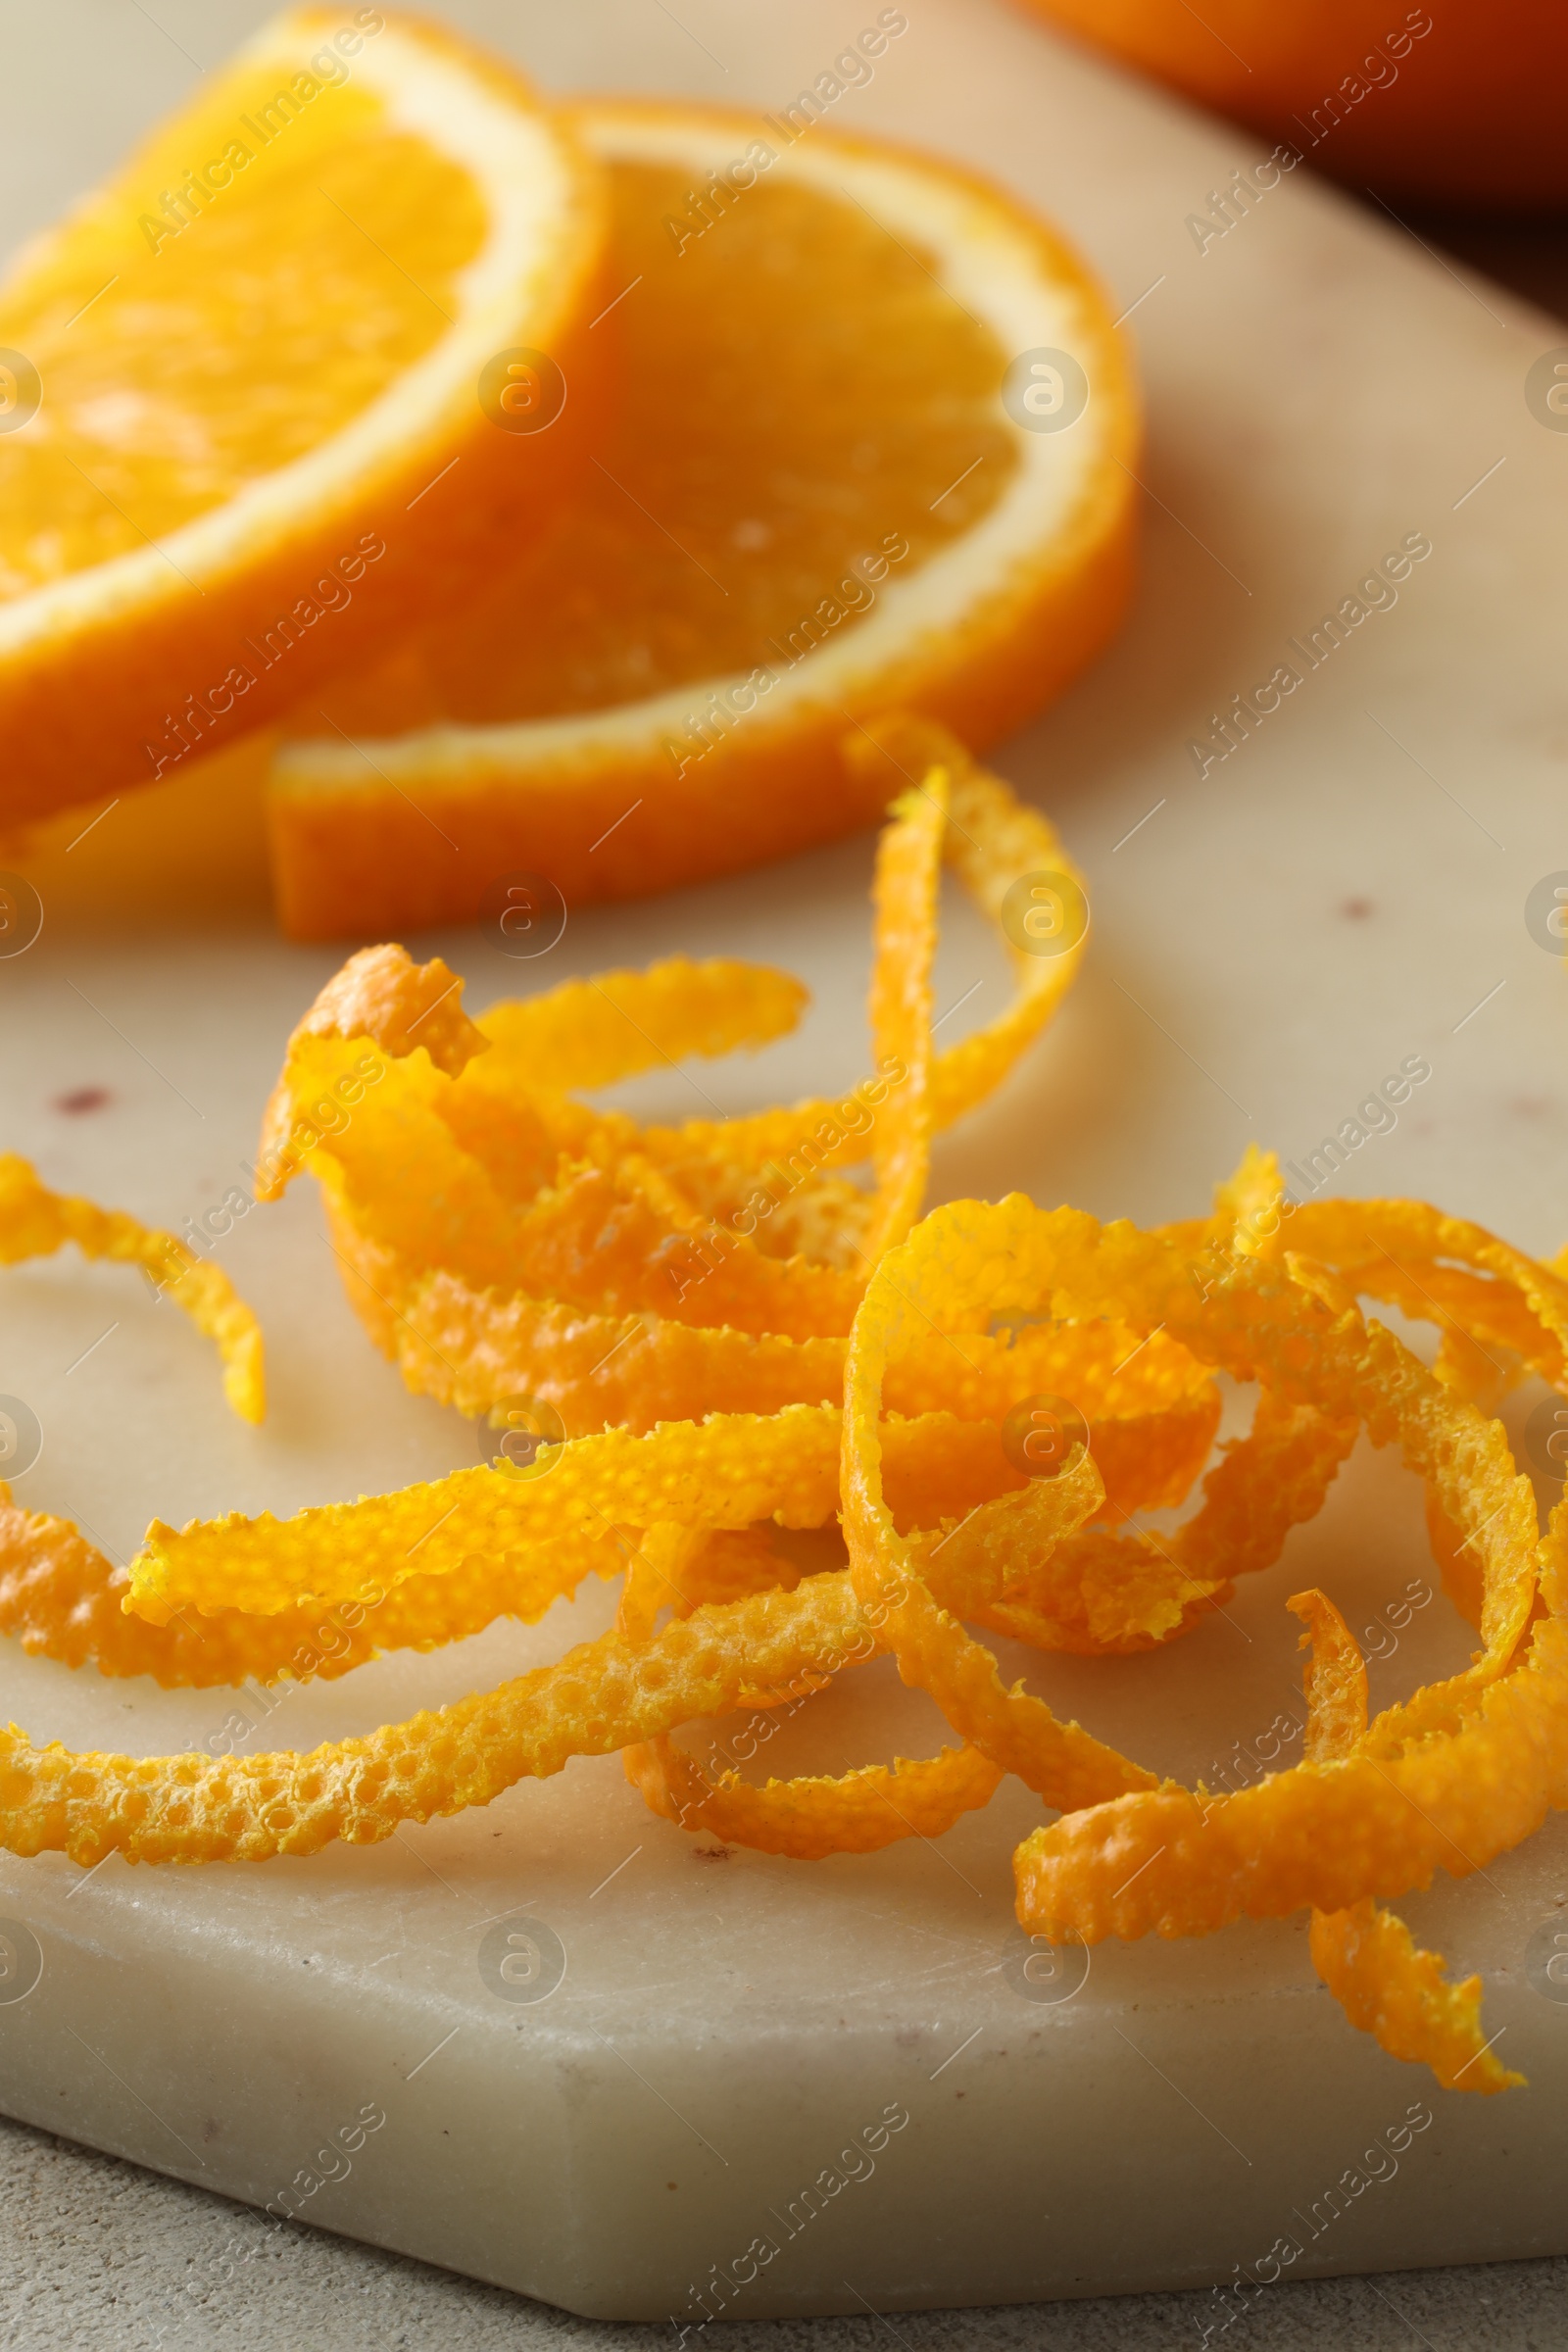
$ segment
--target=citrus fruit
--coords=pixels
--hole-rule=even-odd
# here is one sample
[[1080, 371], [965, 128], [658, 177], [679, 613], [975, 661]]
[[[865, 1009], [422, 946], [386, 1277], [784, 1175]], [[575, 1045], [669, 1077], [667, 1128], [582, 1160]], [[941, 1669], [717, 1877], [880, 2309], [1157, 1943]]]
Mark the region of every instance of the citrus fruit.
[[[296, 1512], [153, 1525], [125, 1570], [60, 1518], [20, 1508], [0, 1481], [0, 1629], [32, 1654], [181, 1689], [342, 1675], [378, 1651], [436, 1649], [510, 1617], [533, 1625], [591, 1577], [623, 1578], [614, 1628], [495, 1690], [304, 1753], [108, 1755], [0, 1731], [0, 1848], [98, 1861], [252, 1860], [380, 1840], [615, 1747], [650, 1808], [667, 1822], [802, 1861], [939, 1837], [1015, 1775], [1054, 1812], [1013, 1852], [1019, 1925], [1054, 1944], [1209, 1934], [1233, 1921], [1308, 1913], [1311, 1961], [1350, 2024], [1449, 2089], [1491, 2095], [1523, 2082], [1494, 2056], [1479, 1974], [1454, 1979], [1384, 1899], [1475, 1872], [1533, 1834], [1568, 1789], [1568, 1502], [1546, 1524], [1492, 1409], [1511, 1376], [1568, 1386], [1568, 1275], [1416, 1200], [1294, 1200], [1274, 1158], [1251, 1147], [1205, 1217], [1149, 1230], [1025, 1200], [954, 1200], [917, 1223], [931, 1133], [988, 1095], [1060, 1001], [1084, 939], [1014, 924], [1018, 879], [1067, 905], [1079, 886], [1054, 831], [929, 719], [889, 713], [847, 757], [909, 774], [878, 849], [869, 1016], [876, 1074], [840, 1099], [659, 1127], [582, 1098], [653, 1064], [762, 1046], [793, 1028], [807, 994], [787, 973], [726, 957], [602, 973], [467, 1015], [460, 976], [388, 944], [353, 954], [294, 1029], [251, 1174], [264, 1200], [308, 1166], [320, 1180], [351, 1298], [409, 1383], [490, 1419], [492, 1457], [433, 1482]], [[1422, 1482], [1434, 1558], [1450, 1600], [1482, 1637], [1466, 1665], [1370, 1716], [1366, 1659], [1330, 1594], [1310, 1587], [1285, 1604], [1306, 1623], [1305, 1726], [1300, 1758], [1183, 1788], [1004, 1678], [988, 1635], [1049, 1653], [1126, 1658], [1179, 1642], [1317, 1515], [1362, 1433]], [[170, 1235], [47, 1189], [18, 1158], [0, 1158], [0, 1259], [17, 1262], [62, 1247], [140, 1264], [218, 1343], [235, 1411], [261, 1418], [261, 1334], [218, 1268]], [[739, 1759], [832, 1682], [880, 1655], [938, 1704], [958, 1745], [757, 1784], [711, 1722], [744, 1709]], [[931, 982], [945, 862], [1013, 949], [1014, 997], [984, 1028], [938, 1050]], [[1190, 1497], [1220, 1420], [1219, 1375], [1257, 1394], [1250, 1432], [1225, 1443], [1189, 1513], [1157, 1534], [1138, 1519]], [[0, 1398], [0, 1453], [19, 1479], [37, 1461], [43, 1432], [20, 1398]], [[1430, 1364], [1362, 1307], [1375, 1299], [1442, 1332]], [[673, 1735], [706, 1719], [709, 1761]]]
[[1055, 22], [1204, 104], [1237, 118], [1266, 138], [1285, 142], [1336, 178], [1434, 200], [1514, 206], [1561, 203], [1568, 193], [1560, 134], [1560, 95], [1568, 70], [1568, 18], [1547, 0], [1456, 0], [1436, 12], [1398, 0], [1317, 0], [1310, 7], [1281, 7], [1273, 0], [1207, 0], [1200, 12], [1177, 0], [1034, 0]]
[[13, 824], [168, 776], [268, 720], [319, 677], [432, 608], [530, 529], [564, 476], [563, 458], [591, 387], [583, 365], [578, 417], [532, 436], [497, 430], [476, 393], [484, 369], [523, 345], [565, 355], [598, 269], [604, 228], [598, 171], [514, 75], [438, 31], [367, 9], [292, 13], [270, 25], [94, 194], [24, 254], [0, 293], [0, 720], [8, 752], [0, 818]]
[[848, 723], [898, 703], [947, 721], [973, 747], [1000, 737], [1049, 700], [1102, 645], [1118, 620], [1129, 584], [1135, 404], [1126, 361], [1099, 287], [1058, 237], [997, 189], [931, 158], [775, 118], [668, 103], [594, 102], [573, 110], [576, 129], [609, 173], [612, 270], [590, 342], [614, 342], [621, 391], [567, 507], [510, 580], [296, 715], [273, 771], [270, 821], [280, 915], [295, 936], [376, 936], [475, 914], [495, 877], [519, 868], [544, 873], [569, 902], [637, 895], [771, 858], [877, 819], [887, 782], [851, 773], [839, 751]]

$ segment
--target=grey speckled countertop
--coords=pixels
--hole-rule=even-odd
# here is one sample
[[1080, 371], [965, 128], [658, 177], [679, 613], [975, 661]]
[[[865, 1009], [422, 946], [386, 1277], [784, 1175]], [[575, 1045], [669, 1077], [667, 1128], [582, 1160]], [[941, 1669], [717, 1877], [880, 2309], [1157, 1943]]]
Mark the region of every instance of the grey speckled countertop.
[[[646, 2352], [675, 2340], [669, 2328], [589, 2321], [365, 2246], [302, 2228], [236, 2273], [231, 2255], [256, 2237], [255, 2219], [243, 2208], [0, 2118], [0, 2210], [6, 2228], [0, 2336], [11, 2352]], [[1356, 2352], [1557, 2352], [1568, 2340], [1568, 2258], [1279, 2285], [1225, 2330], [1231, 2352], [1294, 2352], [1307, 2346]], [[1194, 2292], [899, 2316], [752, 2323], [711, 2331], [718, 2352], [871, 2352], [891, 2344], [919, 2352], [1169, 2352], [1222, 2341], [1214, 2297]]]

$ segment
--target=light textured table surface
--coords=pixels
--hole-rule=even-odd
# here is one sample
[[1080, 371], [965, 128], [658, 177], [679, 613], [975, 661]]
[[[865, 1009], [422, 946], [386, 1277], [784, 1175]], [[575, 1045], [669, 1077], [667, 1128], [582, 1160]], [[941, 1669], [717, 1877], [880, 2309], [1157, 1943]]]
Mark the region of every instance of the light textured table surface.
[[[664, 2329], [585, 2322], [411, 2262], [305, 2230], [264, 2245], [256, 2217], [244, 2209], [12, 2124], [0, 2123], [0, 2193], [8, 2254], [0, 2299], [6, 2341], [20, 2347], [180, 2345], [322, 2347], [655, 2343]], [[119, 5], [108, 18], [85, 0], [65, 0], [49, 19], [30, 23], [9, 10], [3, 35], [14, 69], [0, 112], [7, 219], [18, 230], [40, 224], [123, 144], [126, 133], [189, 85], [191, 60], [217, 59], [265, 10], [248, 0], [155, 0], [154, 13]], [[1532, 2263], [1280, 2286], [1227, 2332], [1263, 2346], [1306, 2344], [1545, 2347], [1568, 2341], [1563, 2310], [1568, 2262]], [[915, 2352], [938, 2344], [1138, 2347], [1201, 2341], [1213, 2306], [1194, 2293], [996, 2310], [737, 2326], [724, 2333], [736, 2352], [801, 2346], [818, 2352], [897, 2340]], [[692, 55], [690, 25], [716, 39], [734, 0], [685, 7], [656, 33], [669, 54], [649, 68], [648, 7], [579, 0], [606, 27], [602, 81], [638, 77], [679, 86], [724, 87]], [[1154, 482], [1202, 521], [1218, 514], [1230, 553], [1268, 517], [1226, 509], [1214, 480], [1189, 480], [1164, 449], [1156, 411]], [[535, 12], [476, 2], [448, 12], [487, 35], [520, 44], [549, 74], [553, 37]], [[1151, 1175], [1137, 1213], [1169, 1213], [1171, 1185], [1218, 1170], [1213, 1142], [1193, 1135], [1192, 1167]], [[1505, 1207], [1539, 1247], [1558, 1218], [1522, 1175]], [[1155, 521], [1152, 576], [1168, 596], [1175, 562], [1205, 563]], [[1057, 739], [1072, 756], [1097, 743], [1093, 704]], [[1086, 1141], [1075, 1175], [1092, 1185], [1107, 1179]], [[1179, 380], [1154, 339], [1152, 383]], [[563, 31], [560, 44], [576, 79], [581, 41]], [[1201, 842], [1189, 839], [1187, 887], [1202, 869]], [[1446, 1145], [1459, 1166], [1466, 1152], [1457, 1137]], [[1480, 1204], [1506, 1222], [1502, 1199]], [[1114, 833], [1108, 825], [1097, 853], [1106, 858]], [[634, 70], [620, 44], [634, 30]], [[1498, 1144], [1481, 1133], [1489, 1159]]]
[[[0, 2293], [0, 2337], [20, 2352], [649, 2352], [675, 2339], [667, 2328], [593, 2322], [318, 2231], [299, 2230], [226, 2279], [234, 2251], [262, 2233], [246, 2209], [0, 2120], [0, 2210], [7, 2243]], [[1425, 2344], [1433, 2352], [1555, 2352], [1568, 2338], [1568, 2259], [1279, 2285], [1228, 2333], [1234, 2352], [1298, 2352], [1298, 2347], [1334, 2346], [1336, 2352], [1391, 2352]], [[1210, 2298], [1193, 2293], [979, 2310], [739, 2324], [711, 2332], [717, 2352], [871, 2352], [893, 2344], [922, 2352], [1157, 2352], [1200, 2345]]]

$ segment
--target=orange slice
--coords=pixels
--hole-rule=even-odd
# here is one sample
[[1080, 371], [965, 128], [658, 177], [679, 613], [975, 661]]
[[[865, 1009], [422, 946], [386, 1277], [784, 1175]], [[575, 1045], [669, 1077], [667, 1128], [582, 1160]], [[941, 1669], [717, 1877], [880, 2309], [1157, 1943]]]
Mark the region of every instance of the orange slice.
[[497, 430], [477, 395], [484, 368], [518, 345], [567, 356], [599, 265], [604, 229], [599, 171], [511, 73], [436, 30], [368, 9], [289, 14], [267, 27], [105, 186], [27, 252], [0, 293], [0, 719], [7, 755], [0, 819], [17, 822], [170, 774], [270, 718], [317, 680], [435, 609], [533, 527], [562, 478], [568, 438], [583, 423], [591, 378], [572, 361], [577, 409], [535, 436]]
[[882, 809], [875, 777], [850, 773], [839, 751], [847, 722], [898, 704], [946, 719], [973, 747], [1002, 736], [1057, 692], [1106, 641], [1129, 590], [1135, 404], [1125, 356], [1098, 286], [1058, 237], [998, 190], [931, 158], [764, 117], [671, 103], [593, 102], [575, 110], [578, 132], [607, 168], [613, 203], [609, 296], [589, 339], [617, 345], [622, 398], [554, 532], [511, 582], [300, 717], [273, 769], [270, 820], [281, 919], [297, 937], [383, 935], [475, 914], [495, 878], [520, 868], [547, 875], [569, 901], [632, 896], [745, 866], [876, 820]]

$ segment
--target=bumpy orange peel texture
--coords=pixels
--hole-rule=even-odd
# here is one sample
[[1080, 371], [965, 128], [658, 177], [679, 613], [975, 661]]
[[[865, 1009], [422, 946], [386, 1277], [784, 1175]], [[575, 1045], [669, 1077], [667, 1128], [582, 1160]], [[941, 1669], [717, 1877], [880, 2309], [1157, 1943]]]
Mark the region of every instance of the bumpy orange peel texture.
[[[581, 1093], [672, 1061], [764, 1045], [797, 1025], [807, 994], [788, 974], [727, 960], [671, 959], [644, 973], [608, 972], [466, 1019], [445, 964], [413, 967], [400, 949], [373, 949], [355, 958], [295, 1034], [270, 1114], [262, 1165], [278, 1187], [305, 1161], [321, 1181], [348, 1288], [372, 1336], [416, 1387], [478, 1413], [524, 1393], [553, 1409], [568, 1434], [736, 1410], [772, 1413], [788, 1402], [839, 1403], [847, 1334], [876, 1253], [917, 1214], [929, 1131], [944, 1128], [996, 1088], [1063, 997], [1083, 953], [1081, 938], [1045, 956], [1004, 939], [1015, 986], [1000, 1015], [915, 1071], [911, 1038], [929, 1036], [927, 961], [939, 857], [1000, 929], [1007, 889], [1030, 873], [1054, 873], [1082, 888], [1054, 829], [926, 722], [899, 720], [855, 737], [849, 753], [906, 788], [878, 862], [873, 1071], [842, 1094], [749, 1116], [646, 1126], [580, 1101]], [[1048, 1330], [1023, 1335], [1029, 1377], [1007, 1338], [983, 1340], [964, 1363], [935, 1344], [903, 1366], [893, 1407], [1003, 1414], [1020, 1393], [1068, 1391], [1076, 1344]], [[1166, 1445], [1178, 1476], [1205, 1443], [1213, 1392], [1175, 1351], [1155, 1344], [1146, 1396], [1186, 1424]], [[383, 1069], [349, 1115], [336, 1098], [368, 1060]], [[877, 1182], [869, 1193], [846, 1173], [870, 1160]], [[1097, 1390], [1119, 1358], [1110, 1334]], [[1121, 1457], [1131, 1465], [1141, 1444], [1123, 1432]]]
[[[460, 981], [376, 948], [350, 959], [292, 1038], [268, 1114], [262, 1178], [274, 1192], [307, 1165], [320, 1180], [351, 1295], [411, 1384], [501, 1423], [522, 1396], [533, 1455], [279, 1520], [155, 1525], [125, 1576], [60, 1521], [0, 1506], [0, 1622], [30, 1648], [172, 1684], [341, 1673], [379, 1649], [434, 1647], [504, 1616], [537, 1619], [588, 1576], [622, 1578], [614, 1629], [531, 1674], [408, 1722], [309, 1753], [135, 1760], [0, 1739], [0, 1843], [91, 1861], [118, 1850], [132, 1860], [262, 1859], [484, 1804], [520, 1779], [616, 1749], [655, 1812], [771, 1852], [805, 1858], [934, 1836], [984, 1802], [1008, 1772], [1057, 1815], [1017, 1850], [1018, 1918], [1031, 1933], [1094, 1940], [1207, 1933], [1241, 1918], [1310, 1912], [1318, 1970], [1353, 2022], [1450, 2087], [1494, 2091], [1515, 2080], [1483, 2039], [1476, 1981], [1453, 1984], [1378, 1899], [1470, 1872], [1568, 1803], [1568, 1504], [1542, 1536], [1529, 1485], [1489, 1413], [1526, 1373], [1568, 1384], [1568, 1283], [1555, 1269], [1417, 1202], [1329, 1202], [1292, 1207], [1272, 1160], [1253, 1151], [1219, 1191], [1211, 1217], [1146, 1231], [1019, 1198], [955, 1202], [917, 1222], [930, 1136], [1005, 1075], [1070, 981], [1078, 951], [1033, 957], [1004, 927], [1006, 891], [1025, 875], [1075, 878], [1053, 830], [924, 722], [888, 721], [867, 756], [905, 772], [878, 857], [870, 1014], [875, 1076], [841, 1096], [736, 1119], [641, 1126], [582, 1094], [666, 1059], [766, 1044], [799, 1018], [805, 992], [785, 974], [747, 964], [671, 962], [573, 983], [469, 1019]], [[1424, 1486], [1435, 1554], [1481, 1645], [1459, 1672], [1368, 1721], [1360, 1654], [1326, 1595], [1290, 1604], [1307, 1619], [1309, 1740], [1302, 1761], [1232, 1795], [1162, 1780], [1020, 1685], [1009, 1689], [985, 1635], [1048, 1650], [1131, 1655], [1179, 1640], [1314, 1515], [1358, 1434], [1396, 1449]], [[934, 1699], [956, 1738], [932, 1757], [746, 1784], [734, 1770], [711, 1775], [674, 1735], [738, 1707], [772, 1710], [880, 1656]], [[944, 861], [1004, 930], [1016, 983], [1009, 1005], [962, 1043], [938, 1052], [931, 990], [939, 872]], [[25, 1171], [8, 1177], [7, 1255], [70, 1235], [106, 1249], [115, 1223], [38, 1189]], [[1217, 1424], [1217, 1374], [1256, 1388], [1251, 1428], [1201, 1477], [1200, 1493], [1174, 1532], [1133, 1528], [1137, 1513], [1183, 1503], [1202, 1472]], [[1040, 1397], [1068, 1398], [1082, 1424], [1047, 1476], [1032, 1471], [1007, 1415]], [[1433, 1369], [1362, 1310], [1365, 1299], [1438, 1324]], [[191, 1289], [210, 1329], [237, 1347], [228, 1296]], [[125, 1225], [116, 1254], [142, 1257], [156, 1241]]]
[[[1453, 1985], [1445, 1980], [1439, 1956], [1416, 1948], [1407, 1927], [1396, 1915], [1365, 1897], [1342, 1911], [1311, 1913], [1311, 1948], [1314, 1965], [1350, 2019], [1396, 2057], [1427, 2062], [1445, 2088], [1461, 2088], [1473, 2071], [1475, 2089], [1489, 2093], [1523, 2084], [1523, 2077], [1504, 2068], [1482, 2034], [1480, 1977]], [[1358, 1646], [1336, 1606], [1319, 1590], [1295, 1594], [1287, 1604], [1306, 1625], [1300, 1644], [1310, 1652], [1305, 1679], [1308, 1713], [1306, 1756], [1328, 1765], [1352, 1755], [1366, 1732], [1368, 1704], [1365, 1666]]]
[[224, 1395], [233, 1411], [248, 1422], [260, 1422], [265, 1414], [264, 1350], [259, 1324], [219, 1268], [198, 1258], [175, 1235], [144, 1226], [124, 1212], [103, 1210], [84, 1199], [57, 1194], [45, 1188], [27, 1162], [14, 1154], [0, 1154], [0, 1265], [52, 1254], [70, 1242], [89, 1258], [116, 1260], [141, 1267], [217, 1346], [223, 1370]]

